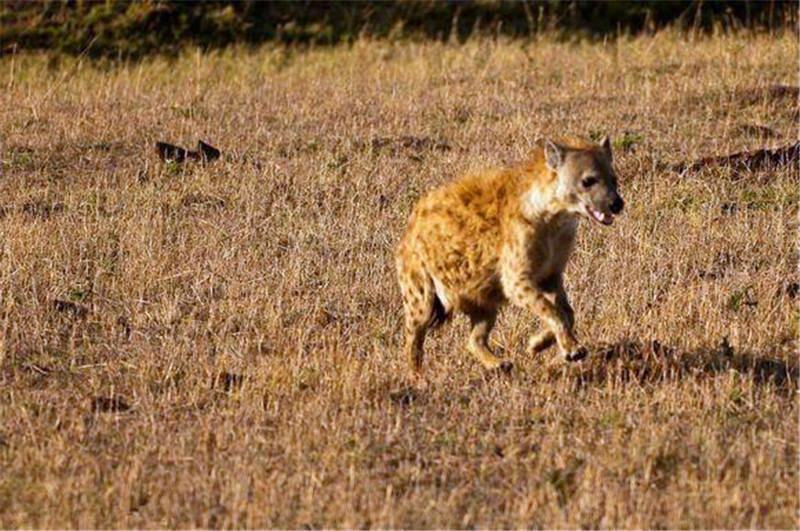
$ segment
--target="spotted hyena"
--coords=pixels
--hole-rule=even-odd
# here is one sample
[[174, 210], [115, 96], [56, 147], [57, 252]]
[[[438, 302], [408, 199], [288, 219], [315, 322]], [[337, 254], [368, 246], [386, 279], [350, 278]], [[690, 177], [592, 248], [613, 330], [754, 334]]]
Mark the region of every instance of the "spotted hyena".
[[610, 143], [606, 137], [599, 146], [574, 138], [538, 141], [529, 161], [516, 167], [479, 172], [434, 190], [421, 199], [414, 210], [396, 253], [396, 265], [405, 308], [405, 353], [415, 374], [421, 367], [424, 340], [428, 329], [447, 320], [454, 310], [459, 310], [468, 316], [472, 326], [467, 348], [486, 368], [511, 367], [489, 349], [488, 338], [499, 310], [507, 301], [530, 310], [542, 320], [545, 329], [529, 339], [529, 351], [538, 352], [556, 343], [562, 358], [572, 361], [585, 357], [588, 351], [577, 340], [574, 333], [574, 313], [564, 290], [563, 273], [573, 246], [579, 215], [608, 226], [622, 210], [624, 203], [618, 192]]

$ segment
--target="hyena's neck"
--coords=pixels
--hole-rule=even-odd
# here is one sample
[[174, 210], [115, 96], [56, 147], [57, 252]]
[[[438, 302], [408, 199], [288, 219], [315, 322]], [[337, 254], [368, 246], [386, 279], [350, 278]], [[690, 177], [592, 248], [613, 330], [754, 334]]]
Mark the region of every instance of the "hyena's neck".
[[565, 208], [562, 202], [558, 198], [554, 187], [534, 187], [529, 188], [520, 195], [519, 200], [519, 213], [530, 223], [548, 223], [558, 218], [565, 217], [571, 217], [569, 213]]

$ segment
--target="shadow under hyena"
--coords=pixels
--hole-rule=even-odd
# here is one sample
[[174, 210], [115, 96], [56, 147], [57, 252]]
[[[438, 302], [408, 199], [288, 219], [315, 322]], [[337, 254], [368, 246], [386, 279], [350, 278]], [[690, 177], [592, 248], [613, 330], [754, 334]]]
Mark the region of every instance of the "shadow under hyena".
[[702, 347], [692, 350], [685, 350], [663, 344], [656, 340], [644, 341], [632, 337], [613, 343], [596, 345], [592, 350], [594, 354], [585, 363], [572, 367], [556, 367], [550, 374], [550, 379], [572, 378], [577, 388], [606, 384], [610, 380], [643, 384], [653, 384], [711, 377], [734, 370], [743, 376], [749, 376], [758, 386], [773, 385], [777, 390], [787, 393], [796, 389], [800, 371], [796, 359], [781, 360], [747, 352], [738, 352], [724, 339], [720, 344], [713, 347]]
[[[577, 390], [607, 385], [610, 381], [622, 384], [658, 385], [663, 383], [710, 378], [733, 371], [746, 378], [751, 378], [758, 387], [770, 385], [784, 396], [797, 389], [800, 376], [800, 367], [795, 359], [784, 360], [742, 351], [737, 352], [725, 339], [719, 344], [712, 347], [705, 346], [689, 350], [663, 344], [657, 340], [643, 340], [635, 338], [625, 338], [616, 342], [590, 345], [590, 357], [575, 363], [553, 363], [546, 369], [545, 378], [548, 383], [568, 382]], [[542, 377], [528, 374], [520, 367], [515, 366], [510, 372], [497, 371], [485, 371], [479, 376], [471, 379], [466, 388], [475, 390], [501, 382], [532, 379], [537, 380]], [[783, 347], [794, 348], [794, 343], [787, 342]], [[420, 399], [420, 391], [415, 391], [414, 398]]]
[[[797, 390], [800, 379], [800, 366], [795, 358], [782, 359], [734, 349], [725, 338], [717, 345], [686, 349], [664, 344], [657, 340], [644, 340], [636, 338], [625, 338], [615, 342], [589, 345], [590, 354], [586, 359], [573, 363], [552, 363], [546, 368], [544, 380], [550, 383], [569, 382], [575, 391], [606, 385], [610, 382], [657, 386], [664, 383], [711, 378], [734, 371], [743, 377], [752, 379], [757, 386], [771, 386], [780, 394], [786, 396]], [[415, 403], [421, 404], [438, 391], [406, 381], [400, 374], [376, 384], [372, 394], [385, 396], [395, 405], [406, 406]], [[515, 364], [511, 370], [482, 371], [462, 387], [468, 393], [497, 385], [507, 385], [517, 381], [541, 380], [541, 374], [532, 374], [521, 365]], [[777, 346], [777, 350], [796, 351], [796, 342], [793, 338]]]

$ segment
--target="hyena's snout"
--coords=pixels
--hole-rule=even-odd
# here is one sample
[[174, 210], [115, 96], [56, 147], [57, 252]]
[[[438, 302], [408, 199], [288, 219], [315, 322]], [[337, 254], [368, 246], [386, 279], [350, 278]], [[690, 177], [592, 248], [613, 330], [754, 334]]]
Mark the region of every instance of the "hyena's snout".
[[622, 198], [617, 194], [615, 198], [612, 202], [610, 206], [610, 210], [612, 214], [617, 215], [622, 212], [624, 206], [624, 202]]
[[596, 202], [588, 202], [584, 203], [584, 211], [585, 215], [594, 221], [607, 226], [612, 224], [616, 215], [621, 213], [624, 207], [624, 200], [615, 192], [608, 191], [608, 194]]

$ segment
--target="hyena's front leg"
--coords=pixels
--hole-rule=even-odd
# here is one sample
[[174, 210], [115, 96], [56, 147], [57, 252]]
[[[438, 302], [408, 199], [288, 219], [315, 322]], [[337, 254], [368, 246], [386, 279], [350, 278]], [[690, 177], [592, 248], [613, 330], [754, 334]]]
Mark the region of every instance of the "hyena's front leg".
[[[544, 283], [541, 285], [544, 296], [561, 311], [564, 320], [571, 331], [574, 329], [574, 311], [570, 304], [564, 288], [562, 278], [558, 278]], [[556, 339], [554, 332], [550, 329], [544, 329], [531, 336], [528, 343], [528, 349], [529, 353], [536, 354], [548, 348], [554, 344]]]
[[527, 309], [537, 315], [549, 329], [558, 345], [561, 355], [568, 361], [576, 361], [585, 357], [588, 353], [587, 349], [578, 343], [574, 336], [572, 328], [572, 318], [568, 317], [569, 313], [564, 311], [557, 305], [558, 295], [555, 302], [551, 301], [547, 294], [536, 287], [532, 283], [520, 280], [512, 285], [508, 295], [512, 302]]

